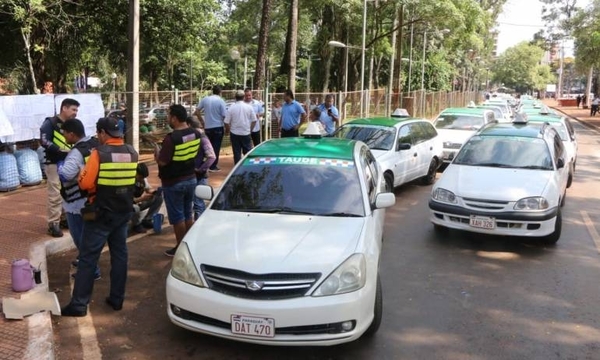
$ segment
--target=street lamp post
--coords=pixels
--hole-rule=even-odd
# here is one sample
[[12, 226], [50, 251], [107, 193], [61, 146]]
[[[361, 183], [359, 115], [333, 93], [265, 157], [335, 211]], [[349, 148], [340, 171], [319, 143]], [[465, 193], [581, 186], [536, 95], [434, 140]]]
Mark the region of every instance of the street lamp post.
[[363, 117], [363, 112], [365, 99], [365, 95], [364, 90], [365, 90], [364, 83], [365, 61], [366, 34], [367, 10], [367, 0], [364, 0], [363, 5], [363, 20], [362, 31], [361, 64], [361, 91], [360, 112], [360, 116]]
[[[363, 59], [364, 61], [364, 48], [362, 48], [342, 43], [342, 42], [332, 40], [328, 42], [328, 46], [336, 47], [345, 48], [345, 81], [344, 88], [345, 94], [347, 97], [348, 75], [348, 49], [357, 49], [362, 50]], [[364, 93], [364, 80], [361, 80], [361, 111], [360, 115], [362, 118], [363, 110], [363, 98], [362, 94]], [[364, 69], [363, 67], [362, 72], [364, 76]], [[344, 119], [345, 117], [345, 110], [344, 111]], [[345, 109], [345, 105], [344, 108]]]

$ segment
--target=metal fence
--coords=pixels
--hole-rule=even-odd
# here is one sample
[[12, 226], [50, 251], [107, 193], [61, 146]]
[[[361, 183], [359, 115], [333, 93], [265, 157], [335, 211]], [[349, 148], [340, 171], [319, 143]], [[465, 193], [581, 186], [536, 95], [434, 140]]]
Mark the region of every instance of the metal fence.
[[[355, 118], [378, 116], [389, 116], [395, 108], [405, 108], [411, 116], [432, 119], [440, 112], [447, 107], [464, 107], [471, 101], [478, 102], [483, 99], [483, 92], [464, 92], [456, 91], [452, 92], [440, 91], [436, 92], [416, 91], [397, 93], [391, 93], [385, 89], [374, 89], [365, 93], [365, 100], [361, 105], [361, 91], [332, 93], [335, 97], [335, 103], [341, 114], [342, 122]], [[139, 92], [139, 103], [141, 109], [163, 108], [175, 103], [183, 104], [192, 113], [202, 97], [210, 95], [212, 91], [184, 90], [175, 89], [171, 91], [157, 91]], [[277, 124], [272, 121], [271, 110], [274, 99], [278, 99], [283, 102], [283, 93], [267, 93], [263, 91], [253, 90], [253, 98], [263, 101], [265, 105], [265, 111], [263, 127], [263, 139], [278, 137]], [[295, 99], [303, 104], [307, 113], [315, 106], [322, 103], [327, 93], [317, 92], [309, 93], [295, 93]], [[120, 105], [125, 105], [127, 93], [122, 92], [101, 93], [102, 100], [107, 113], [113, 109], [118, 109]], [[154, 119], [150, 130], [168, 130], [167, 120], [160, 117]], [[221, 95], [228, 103], [234, 100], [236, 90], [223, 90]], [[226, 147], [229, 139], [224, 139]]]

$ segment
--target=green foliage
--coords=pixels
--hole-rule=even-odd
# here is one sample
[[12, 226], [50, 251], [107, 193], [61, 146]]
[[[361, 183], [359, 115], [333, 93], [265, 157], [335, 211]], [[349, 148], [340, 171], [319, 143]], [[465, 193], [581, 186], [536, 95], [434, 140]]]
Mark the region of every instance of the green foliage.
[[549, 67], [538, 65], [543, 54], [543, 49], [535, 45], [532, 45], [527, 42], [521, 42], [505, 51], [496, 61], [493, 68], [493, 81], [497, 83], [502, 83], [507, 87], [512, 88], [519, 92], [524, 93], [529, 90], [536, 90], [541, 89], [540, 82], [552, 82]]

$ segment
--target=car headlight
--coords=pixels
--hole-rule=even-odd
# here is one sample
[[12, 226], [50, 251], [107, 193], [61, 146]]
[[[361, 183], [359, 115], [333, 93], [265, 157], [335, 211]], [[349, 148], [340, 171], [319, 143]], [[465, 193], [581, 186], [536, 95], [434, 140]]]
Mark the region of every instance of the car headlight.
[[326, 296], [346, 293], [358, 290], [364, 286], [366, 281], [366, 261], [363, 254], [354, 254], [345, 261], [334, 271], [326, 279], [314, 292], [312, 296]]
[[179, 246], [172, 261], [171, 274], [174, 278], [193, 285], [201, 287], [205, 287], [201, 279], [198, 271], [190, 254], [189, 249], [186, 243], [182, 242]]
[[437, 188], [433, 191], [432, 195], [432, 199], [436, 200], [436, 201], [448, 203], [453, 204], [457, 204], [457, 200], [455, 194], [452, 192], [442, 188]]
[[518, 200], [514, 206], [514, 210], [543, 210], [548, 208], [549, 204], [547, 200], [543, 197], [529, 197]]

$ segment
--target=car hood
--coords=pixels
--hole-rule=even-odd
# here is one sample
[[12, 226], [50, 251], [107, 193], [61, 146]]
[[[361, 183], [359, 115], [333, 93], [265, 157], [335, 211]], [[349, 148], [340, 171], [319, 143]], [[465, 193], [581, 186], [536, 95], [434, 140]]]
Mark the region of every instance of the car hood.
[[462, 130], [440, 129], [436, 129], [442, 142], [442, 144], [447, 142], [463, 144], [477, 131], [466, 130]]
[[[542, 196], [545, 189], [552, 176], [552, 171], [529, 170], [483, 167], [451, 164], [445, 170], [442, 176], [436, 183], [435, 187], [440, 187], [453, 192], [458, 196], [462, 197], [506, 201], [517, 201], [522, 198], [532, 196]], [[531, 175], [535, 172], [535, 176]]]
[[364, 224], [364, 218], [333, 217], [320, 217], [314, 216], [250, 213], [227, 211], [219, 211], [207, 209], [188, 232], [184, 240], [187, 243], [196, 265], [206, 264], [254, 273], [289, 272], [331, 272], [344, 260], [356, 251], [357, 244]]

